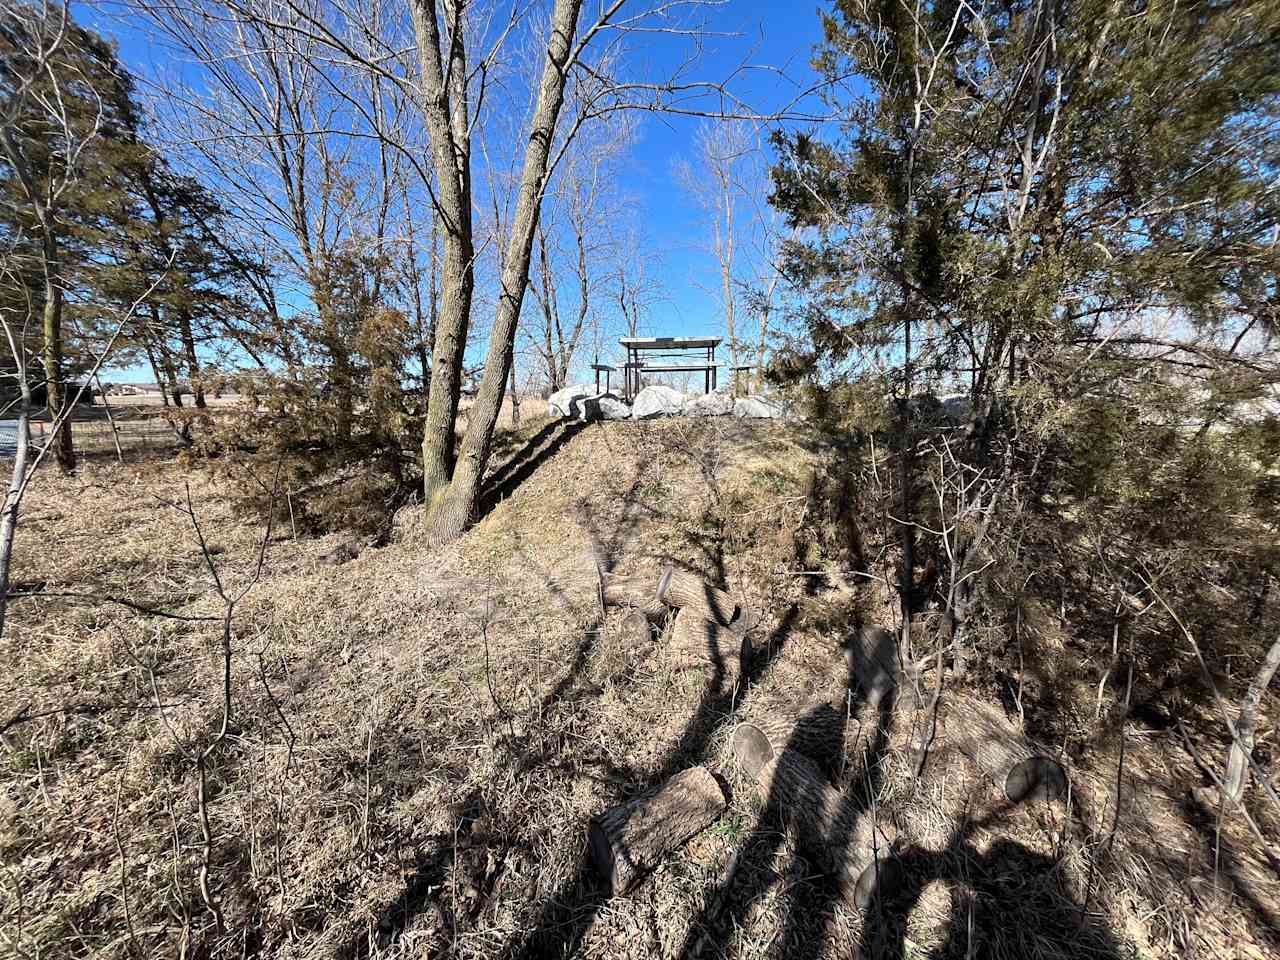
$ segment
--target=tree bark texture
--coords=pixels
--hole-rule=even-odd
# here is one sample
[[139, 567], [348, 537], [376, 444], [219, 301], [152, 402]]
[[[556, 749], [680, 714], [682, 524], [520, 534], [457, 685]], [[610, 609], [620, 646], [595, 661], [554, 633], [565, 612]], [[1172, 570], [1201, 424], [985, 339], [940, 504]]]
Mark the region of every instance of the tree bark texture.
[[29, 429], [31, 408], [30, 389], [25, 370], [19, 365], [19, 386], [21, 397], [18, 412], [15, 455], [0, 518], [0, 636], [3, 638], [7, 606], [12, 550], [28, 466], [30, 443]]
[[765, 736], [774, 755], [779, 755], [787, 750], [799, 752], [826, 770], [834, 770], [846, 751], [846, 715], [827, 702], [820, 702], [805, 708], [783, 711], [775, 709], [751, 714], [751, 724]]
[[603, 596], [605, 606], [631, 608], [639, 611], [652, 620], [660, 620], [668, 614], [668, 609], [657, 596], [655, 578], [643, 576], [624, 576], [613, 574], [605, 574], [603, 578]]
[[546, 184], [551, 147], [563, 101], [568, 66], [582, 0], [557, 0], [551, 19], [551, 30], [525, 155], [512, 226], [501, 273], [500, 294], [480, 388], [470, 412], [461, 452], [448, 485], [432, 503], [426, 522], [428, 543], [437, 544], [457, 539], [470, 521], [476, 506], [512, 358], [516, 330], [528, 281], [533, 242]]
[[766, 734], [755, 725], [743, 724], [735, 731], [732, 745], [736, 761], [752, 776], [767, 810], [775, 810], [789, 832], [819, 867], [836, 883], [845, 902], [854, 909], [864, 910], [876, 896], [889, 896], [902, 882], [901, 870], [892, 854], [893, 838], [887, 829], [873, 823], [871, 811], [860, 811], [826, 781], [816, 763], [797, 751], [788, 749], [775, 754]]
[[431, 382], [423, 440], [424, 502], [428, 504], [448, 485], [452, 473], [456, 422], [461, 390], [462, 368], [474, 292], [474, 258], [470, 157], [470, 120], [466, 86], [468, 73], [463, 24], [463, 0], [446, 0], [442, 7], [450, 22], [448, 50], [442, 48], [442, 38], [435, 0], [413, 0], [410, 4], [423, 87], [422, 109], [428, 130], [437, 184], [438, 225], [444, 241], [439, 310], [435, 329]]
[[662, 573], [655, 592], [658, 599], [671, 607], [696, 613], [704, 618], [725, 626], [729, 625], [738, 617], [739, 607], [730, 594], [708, 583], [696, 574], [668, 567]]
[[721, 785], [705, 767], [694, 767], [675, 775], [656, 791], [605, 811], [592, 820], [588, 831], [591, 858], [596, 868], [609, 884], [611, 894], [626, 895], [671, 852], [716, 820], [727, 809], [727, 799]]
[[704, 619], [691, 610], [683, 610], [676, 616], [667, 647], [669, 661], [675, 669], [711, 669], [731, 683], [736, 683], [742, 675], [751, 655], [751, 644], [746, 638], [711, 621]]
[[58, 273], [58, 245], [52, 236], [47, 236], [45, 242], [45, 299], [42, 318], [44, 345], [43, 358], [47, 396], [47, 407], [50, 420], [56, 424], [59, 416], [66, 416], [58, 431], [56, 454], [57, 463], [63, 472], [73, 471], [76, 464], [73, 435], [72, 412], [68, 409], [69, 399], [64, 378], [64, 361], [62, 331], [63, 293]]
[[952, 704], [945, 717], [946, 736], [959, 744], [960, 751], [971, 758], [1004, 793], [1010, 802], [1016, 803], [1035, 798], [1051, 800], [1064, 796], [1067, 789], [1067, 776], [1062, 764], [1031, 742], [997, 707], [974, 701], [966, 701]]
[[194, 333], [189, 312], [185, 310], [179, 310], [178, 315], [181, 340], [195, 406], [203, 410], [207, 405], [203, 381], [197, 356]]

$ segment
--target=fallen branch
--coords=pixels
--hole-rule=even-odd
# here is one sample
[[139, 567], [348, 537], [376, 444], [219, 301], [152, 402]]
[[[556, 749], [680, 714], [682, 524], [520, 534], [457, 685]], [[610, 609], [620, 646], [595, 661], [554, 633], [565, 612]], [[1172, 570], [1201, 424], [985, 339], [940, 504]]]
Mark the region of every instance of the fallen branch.
[[9, 599], [23, 599], [40, 597], [74, 599], [97, 603], [112, 603], [120, 605], [144, 615], [153, 616], [187, 622], [217, 622], [223, 619], [219, 616], [199, 615], [191, 616], [172, 613], [161, 609], [140, 604], [123, 597], [68, 591], [40, 591], [9, 593]]

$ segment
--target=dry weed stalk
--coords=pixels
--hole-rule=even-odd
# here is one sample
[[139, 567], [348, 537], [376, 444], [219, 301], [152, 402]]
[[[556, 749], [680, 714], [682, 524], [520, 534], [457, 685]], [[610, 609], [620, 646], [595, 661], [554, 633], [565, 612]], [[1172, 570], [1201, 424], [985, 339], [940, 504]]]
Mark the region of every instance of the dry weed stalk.
[[[265, 530], [259, 545], [253, 570], [247, 581], [237, 591], [229, 591], [218, 570], [193, 503], [189, 482], [185, 483], [185, 501], [181, 503], [161, 501], [182, 513], [190, 520], [206, 568], [209, 572], [216, 592], [223, 603], [221, 642], [220, 723], [203, 749], [188, 750], [168, 717], [159, 688], [155, 663], [143, 663], [126, 639], [124, 644], [130, 659], [147, 674], [159, 715], [177, 749], [194, 768], [197, 774], [196, 811], [201, 836], [200, 863], [197, 881], [203, 903], [213, 917], [219, 935], [226, 931], [225, 919], [220, 905], [212, 890], [210, 877], [215, 839], [209, 815], [209, 777], [211, 760], [229, 735], [232, 715], [232, 671], [233, 659], [232, 628], [236, 607], [260, 580], [273, 527], [275, 503], [278, 492], [281, 465], [277, 464], [272, 486]], [[174, 832], [176, 875], [180, 846], [175, 817]]]

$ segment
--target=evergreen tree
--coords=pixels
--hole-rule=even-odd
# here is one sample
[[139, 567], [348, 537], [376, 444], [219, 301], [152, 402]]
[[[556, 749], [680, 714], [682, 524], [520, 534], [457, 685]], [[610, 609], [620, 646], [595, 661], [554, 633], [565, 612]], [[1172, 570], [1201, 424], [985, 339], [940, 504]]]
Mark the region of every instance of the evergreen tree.
[[1138, 334], [1100, 344], [1114, 319], [1172, 315], [1185, 331], [1218, 334], [1228, 344], [1245, 331], [1275, 330], [1278, 202], [1275, 186], [1277, 95], [1280, 91], [1280, 9], [1275, 2], [1124, 4], [1106, 0], [1025, 0], [980, 4], [841, 0], [823, 20], [824, 39], [815, 62], [839, 92], [853, 76], [862, 95], [831, 98], [844, 117], [840, 136], [826, 141], [808, 132], [780, 136], [773, 201], [796, 226], [812, 228], [811, 241], [791, 245], [788, 270], [807, 290], [807, 342], [791, 355], [804, 369], [874, 353], [908, 383], [914, 369], [933, 379], [968, 366], [970, 389], [979, 403], [1013, 381], [1058, 384], [1084, 355], [1099, 363], [1161, 338]]
[[[1233, 522], [1253, 490], [1260, 518], [1275, 509], [1257, 465], [1271, 462], [1248, 431], [1211, 436], [1212, 425], [1280, 379], [1270, 339], [1277, 331], [1280, 205], [1276, 174], [1280, 89], [1280, 5], [1271, 0], [1150, 4], [1097, 0], [1021, 0], [980, 3], [838, 0], [824, 20], [816, 61], [843, 122], [836, 129], [779, 134], [772, 201], [801, 234], [786, 250], [785, 269], [803, 295], [799, 335], [781, 352], [772, 375], [819, 385], [819, 396], [849, 396], [849, 384], [889, 386], [897, 399], [895, 503], [887, 511], [898, 532], [899, 593], [904, 634], [932, 591], [960, 666], [965, 647], [956, 636], [983, 585], [999, 578], [986, 561], [1008, 570], [1007, 595], [1017, 597], [1039, 568], [1021, 566], [1036, 505], [1046, 505], [1039, 533], [1047, 544], [1063, 539], [1060, 510], [1106, 520], [1106, 534], [1129, 537], [1118, 572], [1161, 559], [1169, 584], [1180, 570], [1188, 597], [1210, 555], [1266, 578], [1276, 572], [1263, 521]], [[975, 411], [967, 430], [944, 440], [921, 415], [920, 387], [965, 389]], [[1117, 574], [1112, 591], [1142, 592], [1142, 580]], [[1151, 496], [1134, 497], [1138, 478], [1160, 476]], [[1274, 439], [1275, 419], [1249, 429]], [[1194, 489], [1194, 504], [1171, 496]]]
[[[31, 296], [41, 314], [42, 356], [50, 416], [62, 414], [67, 403], [67, 352], [64, 342], [64, 305], [78, 268], [97, 254], [107, 223], [117, 215], [122, 199], [122, 171], [134, 162], [140, 147], [133, 132], [139, 127], [130, 78], [119, 66], [112, 45], [71, 21], [66, 7], [7, 4], [0, 11], [0, 238], [24, 275], [39, 277]], [[58, 460], [64, 470], [74, 467], [74, 448], [69, 420], [59, 433]]]

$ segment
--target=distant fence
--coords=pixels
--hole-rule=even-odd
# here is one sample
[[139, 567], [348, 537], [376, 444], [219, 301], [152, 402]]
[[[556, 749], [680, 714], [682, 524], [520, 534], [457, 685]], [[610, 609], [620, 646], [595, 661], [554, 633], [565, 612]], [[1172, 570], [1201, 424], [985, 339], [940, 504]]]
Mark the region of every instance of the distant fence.
[[[177, 446], [173, 429], [165, 419], [148, 413], [140, 415], [126, 408], [115, 413], [117, 436], [123, 453], [167, 450]], [[112, 440], [112, 426], [104, 417], [90, 420], [78, 420], [72, 425], [77, 453], [93, 456], [104, 455], [115, 457], [115, 446]], [[0, 420], [0, 459], [10, 459], [16, 454], [17, 434], [17, 420]], [[32, 441], [38, 446], [47, 438], [50, 424], [40, 421], [33, 421], [30, 429]]]

